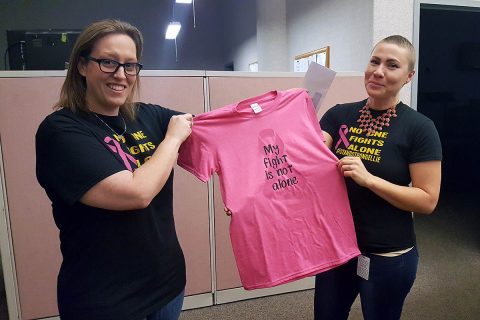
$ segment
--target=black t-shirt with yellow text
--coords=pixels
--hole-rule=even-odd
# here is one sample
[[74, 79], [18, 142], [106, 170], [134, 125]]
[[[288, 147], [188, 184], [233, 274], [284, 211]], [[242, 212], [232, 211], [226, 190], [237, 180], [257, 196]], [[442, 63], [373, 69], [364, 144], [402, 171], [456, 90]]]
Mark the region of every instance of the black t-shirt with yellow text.
[[[390, 126], [384, 126], [382, 130], [368, 136], [359, 126], [358, 119], [360, 115], [360, 109], [366, 104], [366, 100], [358, 102], [336, 105], [327, 111], [320, 121], [321, 128], [332, 136], [333, 142], [332, 150], [339, 159], [347, 156], [360, 157], [366, 168], [370, 173], [397, 185], [408, 186], [411, 181], [409, 169], [409, 164], [442, 159], [441, 143], [436, 128], [431, 120], [400, 102], [396, 107], [397, 117], [390, 118]], [[412, 215], [391, 205], [368, 189], [359, 186], [351, 179], [347, 179], [347, 188], [356, 230], [359, 247], [362, 252], [373, 253], [385, 253], [405, 249], [415, 245], [415, 236]], [[384, 111], [370, 110], [374, 119]]]
[[36, 136], [37, 164], [37, 178], [52, 202], [53, 215], [60, 232], [61, 250], [63, 259], [58, 278], [58, 305], [61, 319], [107, 319], [130, 320], [141, 319], [159, 309], [182, 291], [185, 286], [185, 260], [176, 235], [173, 214], [173, 170], [161, 191], [146, 209], [125, 211], [111, 211], [84, 205], [78, 201], [95, 184], [109, 176], [123, 170], [134, 170], [148, 160], [164, 138], [170, 118], [178, 112], [157, 106], [139, 103], [137, 118], [133, 121], [125, 118], [127, 130], [123, 138], [116, 135], [122, 133], [125, 124], [120, 116], [112, 117], [80, 112], [74, 113], [66, 109], [59, 110], [46, 117], [39, 127]]

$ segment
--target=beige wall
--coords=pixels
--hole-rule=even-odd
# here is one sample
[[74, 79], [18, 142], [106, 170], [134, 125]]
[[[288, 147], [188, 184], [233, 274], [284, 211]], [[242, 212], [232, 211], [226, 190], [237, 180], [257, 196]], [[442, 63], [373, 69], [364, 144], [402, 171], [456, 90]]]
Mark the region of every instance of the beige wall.
[[[34, 138], [36, 130], [44, 117], [52, 111], [51, 107], [58, 97], [63, 77], [33, 77], [31, 78], [0, 78], [0, 132], [10, 228], [11, 242], [14, 254], [16, 283], [22, 319], [32, 319], [53, 316], [58, 314], [56, 303], [56, 278], [61, 260], [59, 248], [58, 231], [52, 218], [50, 202], [42, 188], [37, 183], [35, 175], [35, 161]], [[209, 228], [207, 186], [177, 167], [174, 185], [175, 190], [174, 205], [176, 223], [179, 239], [184, 249], [187, 265], [187, 281], [186, 294], [191, 295], [212, 292], [211, 280]], [[142, 97], [149, 102], [156, 103], [186, 112], [201, 113], [204, 109], [203, 77], [147, 77], [142, 80]], [[189, 93], [181, 95], [180, 90]]]
[[[0, 229], [5, 235], [0, 237], [10, 314], [20, 311], [22, 319], [36, 319], [58, 315], [56, 303], [56, 278], [61, 260], [59, 248], [58, 231], [52, 219], [50, 203], [35, 179], [35, 164], [34, 135], [39, 124], [51, 110], [51, 105], [56, 101], [64, 76], [48, 72], [26, 73], [0, 73], [0, 132], [4, 179], [6, 195], [2, 205], [8, 203], [4, 212], [0, 212]], [[228, 231], [229, 218], [224, 214], [216, 177], [214, 191], [210, 193], [206, 185], [177, 167], [174, 188], [174, 209], [178, 235], [186, 256], [187, 268], [187, 283], [186, 294], [191, 297], [204, 294], [211, 298], [214, 293], [221, 290], [241, 287], [230, 243]], [[141, 100], [162, 105], [174, 109], [197, 114], [274, 89], [279, 90], [302, 86], [303, 77], [302, 73], [268, 74], [210, 73], [207, 78], [203, 72], [178, 72], [168, 75], [161, 72], [146, 71], [142, 80]], [[332, 106], [337, 103], [363, 99], [365, 95], [362, 74], [349, 75], [337, 75], [324, 101], [324, 106]], [[209, 199], [214, 199], [214, 206], [209, 210]], [[235, 299], [245, 299], [245, 295]]]

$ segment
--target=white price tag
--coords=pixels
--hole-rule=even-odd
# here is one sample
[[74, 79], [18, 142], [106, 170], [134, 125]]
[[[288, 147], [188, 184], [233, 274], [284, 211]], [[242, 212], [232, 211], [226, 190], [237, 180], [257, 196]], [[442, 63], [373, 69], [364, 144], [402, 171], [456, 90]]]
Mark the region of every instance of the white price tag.
[[255, 114], [259, 113], [263, 110], [262, 109], [258, 103], [254, 103], [250, 105]]
[[370, 279], [369, 278], [369, 272], [370, 262], [370, 258], [363, 255], [359, 255], [361, 256], [358, 256], [357, 273], [357, 275], [366, 280]]

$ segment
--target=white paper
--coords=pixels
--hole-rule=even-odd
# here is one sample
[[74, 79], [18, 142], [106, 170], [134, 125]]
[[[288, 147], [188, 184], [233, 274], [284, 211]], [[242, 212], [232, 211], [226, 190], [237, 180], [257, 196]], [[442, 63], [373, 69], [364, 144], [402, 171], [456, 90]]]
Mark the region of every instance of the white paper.
[[303, 84], [303, 88], [307, 89], [318, 114], [321, 104], [325, 97], [327, 92], [333, 81], [335, 77], [336, 72], [328, 68], [324, 67], [317, 63], [311, 62], [305, 75]]
[[324, 66], [325, 66], [326, 62], [326, 52], [322, 52], [324, 53], [317, 54], [316, 57], [316, 62], [321, 65]]
[[303, 71], [301, 69], [301, 60], [294, 60], [294, 72], [299, 72]]

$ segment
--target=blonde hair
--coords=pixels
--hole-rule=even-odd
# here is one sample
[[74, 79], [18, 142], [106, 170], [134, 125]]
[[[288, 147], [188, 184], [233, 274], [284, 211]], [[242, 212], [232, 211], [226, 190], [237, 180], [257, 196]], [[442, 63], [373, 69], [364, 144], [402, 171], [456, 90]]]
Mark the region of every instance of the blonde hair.
[[[143, 38], [141, 33], [135, 26], [123, 21], [111, 19], [108, 19], [95, 22], [86, 27], [79, 36], [72, 50], [69, 61], [69, 65], [66, 77], [61, 90], [59, 101], [54, 105], [54, 109], [66, 108], [74, 112], [81, 111], [90, 112], [86, 103], [86, 79], [78, 72], [78, 65], [82, 57], [88, 56], [91, 52], [96, 42], [101, 38], [111, 34], [124, 34], [130, 37], [135, 43], [137, 59], [140, 60], [142, 54], [143, 44]], [[139, 93], [140, 81], [138, 74], [132, 92], [127, 98], [124, 104], [120, 106], [121, 113], [131, 119], [135, 118], [137, 106], [133, 101], [134, 96]]]
[[375, 47], [379, 44], [382, 43], [389, 43], [394, 44], [402, 48], [404, 48], [408, 50], [409, 54], [408, 61], [409, 59], [409, 71], [410, 71], [414, 70], [416, 61], [416, 54], [415, 49], [411, 42], [407, 39], [404, 37], [400, 35], [392, 35], [383, 39], [376, 44]]

